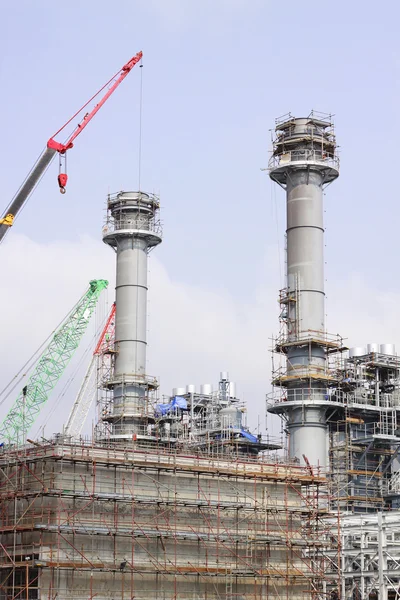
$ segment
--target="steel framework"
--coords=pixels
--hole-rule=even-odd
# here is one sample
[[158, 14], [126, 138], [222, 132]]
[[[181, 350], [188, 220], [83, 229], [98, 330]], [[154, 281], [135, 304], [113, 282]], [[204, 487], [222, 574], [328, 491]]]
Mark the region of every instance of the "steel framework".
[[326, 508], [325, 478], [305, 467], [270, 462], [266, 459], [186, 454], [172, 449], [141, 448], [134, 443], [124, 448], [115, 445], [55, 443], [5, 452], [0, 458], [1, 543], [0, 548], [0, 599], [30, 598], [121, 599], [125, 598], [166, 600], [187, 599], [228, 600], [250, 598], [326, 598], [331, 591], [337, 593], [339, 572], [331, 569], [337, 546]]
[[61, 377], [79, 344], [86, 330], [100, 294], [108, 285], [107, 280], [92, 280], [87, 291], [75, 306], [55, 334], [41, 356], [27, 384], [20, 393], [0, 427], [0, 438], [8, 444], [20, 444], [25, 442], [24, 438], [36, 419], [43, 405], [48, 399], [51, 392]]
[[[380, 512], [374, 514], [344, 515], [340, 516], [340, 529], [335, 531], [338, 535], [340, 551], [341, 574], [340, 597], [344, 600], [373, 600], [377, 598], [381, 600], [397, 600], [400, 596], [400, 511]], [[336, 559], [333, 555], [332, 565]]]
[[84, 378], [72, 408], [64, 430], [64, 435], [75, 439], [79, 438], [90, 409], [97, 394], [99, 385], [98, 378], [99, 372], [102, 370], [105, 356], [110, 356], [114, 351], [115, 312], [116, 308], [115, 303], [113, 303], [111, 310], [100, 336]]

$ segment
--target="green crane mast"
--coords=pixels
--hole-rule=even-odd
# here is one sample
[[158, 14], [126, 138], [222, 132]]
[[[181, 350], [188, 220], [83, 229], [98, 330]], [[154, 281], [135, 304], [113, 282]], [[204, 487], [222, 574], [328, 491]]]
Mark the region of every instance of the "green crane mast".
[[24, 438], [33, 424], [46, 401], [67, 367], [85, 332], [101, 292], [109, 285], [107, 280], [92, 280], [89, 284], [89, 288], [72, 310], [58, 329], [39, 359], [31, 376], [14, 403], [0, 427], [0, 442], [12, 445], [26, 442]]

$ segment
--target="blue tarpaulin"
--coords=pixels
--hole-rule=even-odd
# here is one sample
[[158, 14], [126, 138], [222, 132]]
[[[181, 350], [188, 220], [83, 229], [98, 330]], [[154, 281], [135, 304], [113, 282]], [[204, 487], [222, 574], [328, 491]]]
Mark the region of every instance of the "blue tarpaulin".
[[157, 416], [162, 416], [168, 413], [171, 409], [171, 403], [167, 404], [160, 404], [156, 405], [155, 414]]
[[187, 402], [185, 398], [184, 397], [176, 396], [175, 396], [172, 401], [173, 408], [174, 407], [176, 407], [185, 410], [187, 410]]
[[241, 431], [241, 435], [250, 441], [254, 443], [258, 442], [257, 437], [242, 429]]
[[187, 410], [187, 402], [185, 398], [179, 396], [175, 396], [170, 403], [156, 405], [156, 409], [155, 412], [156, 416], [163, 416], [175, 408], [178, 408], [183, 410]]

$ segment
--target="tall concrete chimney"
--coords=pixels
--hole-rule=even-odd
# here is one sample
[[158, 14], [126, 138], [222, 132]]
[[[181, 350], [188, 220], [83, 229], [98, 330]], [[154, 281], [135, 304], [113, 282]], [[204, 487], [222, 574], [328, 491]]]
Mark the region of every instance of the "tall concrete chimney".
[[338, 177], [339, 162], [336, 153], [336, 142], [330, 117], [313, 112], [306, 118], [296, 118], [289, 115], [277, 121], [272, 155], [269, 166], [270, 178], [286, 190], [287, 216], [287, 277], [286, 286], [280, 296], [282, 318], [284, 329], [278, 340], [276, 350], [286, 355], [286, 368], [275, 376], [273, 384], [285, 392], [279, 401], [269, 407], [269, 411], [284, 417], [287, 424], [290, 457], [325, 467], [328, 461], [326, 412], [329, 404], [326, 393], [330, 378], [327, 362], [327, 357], [330, 345], [325, 329], [324, 256], [323, 188]]
[[108, 196], [108, 215], [107, 224], [103, 232], [103, 241], [116, 250], [116, 309], [115, 332], [115, 359], [112, 379], [108, 382], [108, 386], [113, 392], [112, 409], [106, 420], [112, 424], [111, 439], [147, 439], [149, 430], [148, 426], [152, 419], [148, 393], [157, 383], [146, 375], [146, 354], [147, 292], [148, 252], [162, 241], [159, 217], [159, 201], [157, 197], [143, 192], [122, 192]]

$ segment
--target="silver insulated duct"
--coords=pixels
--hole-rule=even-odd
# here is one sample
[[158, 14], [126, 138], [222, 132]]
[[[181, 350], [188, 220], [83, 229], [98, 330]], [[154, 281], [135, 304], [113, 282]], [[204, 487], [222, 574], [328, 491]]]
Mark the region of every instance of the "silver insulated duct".
[[269, 407], [270, 411], [286, 418], [290, 457], [323, 467], [327, 465], [327, 436], [326, 411], [329, 404], [326, 393], [329, 377], [327, 370], [327, 354], [329, 350], [325, 328], [323, 193], [323, 187], [339, 176], [335, 139], [331, 119], [313, 112], [308, 118], [295, 118], [290, 115], [277, 121], [272, 156], [269, 167], [270, 178], [286, 190], [287, 220], [287, 275], [286, 288], [280, 293], [281, 311], [284, 327], [275, 350], [286, 355], [286, 369], [275, 377], [273, 384], [284, 391], [283, 400]]
[[147, 292], [148, 254], [151, 249], [161, 243], [161, 230], [159, 218], [159, 201], [157, 197], [143, 192], [122, 192], [109, 196], [107, 205], [108, 213], [107, 223], [103, 233], [103, 241], [116, 250], [116, 309], [115, 332], [115, 359], [112, 380], [108, 382], [108, 386], [113, 392], [112, 411], [106, 418], [112, 425], [112, 438], [117, 439], [146, 438], [151, 417], [149, 413], [148, 391], [155, 385], [154, 380], [146, 376], [146, 354]]

